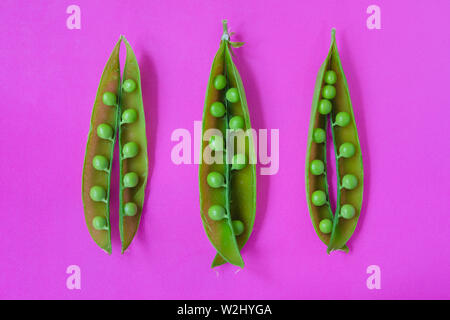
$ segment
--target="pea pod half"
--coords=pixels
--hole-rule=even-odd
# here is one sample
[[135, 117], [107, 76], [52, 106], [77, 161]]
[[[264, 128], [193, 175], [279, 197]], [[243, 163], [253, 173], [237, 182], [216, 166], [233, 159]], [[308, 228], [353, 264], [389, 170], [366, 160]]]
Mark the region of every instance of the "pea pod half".
[[[347, 242], [355, 230], [361, 211], [363, 192], [363, 171], [361, 151], [355, 120], [347, 84], [338, 53], [335, 37], [335, 30], [332, 29], [332, 39], [330, 49], [326, 59], [318, 72], [312, 106], [306, 162], [306, 189], [308, 206], [313, 225], [319, 237], [327, 246], [328, 253], [334, 250], [348, 251]], [[331, 209], [327, 176], [326, 151], [327, 130], [330, 122], [336, 161], [337, 188], [336, 209], [334, 214]]]
[[[141, 216], [148, 171], [147, 144], [145, 126], [145, 117], [143, 108], [139, 68], [133, 52], [125, 38], [121, 37], [117, 43], [104, 69], [94, 104], [84, 163], [82, 185], [82, 196], [87, 227], [94, 241], [106, 252], [111, 253], [111, 248], [109, 206], [111, 178], [111, 172], [116, 135], [118, 131], [119, 142], [120, 162], [120, 220], [119, 224], [122, 244], [122, 253], [128, 248], [137, 230]], [[123, 40], [127, 51], [123, 82], [121, 83], [119, 56], [120, 45]]]
[[244, 90], [241, 78], [232, 60], [231, 47], [238, 47], [243, 44], [230, 42], [230, 36], [227, 29], [227, 23], [224, 19], [223, 23], [224, 31], [219, 48], [213, 61], [205, 101], [202, 129], [202, 146], [201, 163], [199, 169], [199, 180], [201, 215], [204, 227], [209, 239], [217, 251], [212, 267], [228, 262], [243, 268], [244, 264], [240, 251], [247, 241], [252, 231], [255, 216], [256, 200], [256, 176], [254, 146], [249, 114]]
[[[123, 73], [124, 80], [122, 87], [121, 106], [120, 104], [121, 114], [119, 133], [120, 167], [120, 219], [119, 224], [122, 246], [122, 253], [128, 248], [138, 228], [142, 211], [148, 174], [148, 161], [145, 117], [142, 98], [140, 72], [136, 57], [126, 38], [123, 39], [126, 47], [126, 60]], [[132, 180], [137, 176], [137, 181]]]

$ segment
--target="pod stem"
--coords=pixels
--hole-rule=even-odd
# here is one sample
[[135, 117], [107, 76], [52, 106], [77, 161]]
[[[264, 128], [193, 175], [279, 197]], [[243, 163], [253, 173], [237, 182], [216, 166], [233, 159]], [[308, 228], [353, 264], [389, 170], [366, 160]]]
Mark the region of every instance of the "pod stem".
[[[231, 208], [230, 204], [231, 200], [231, 188], [230, 190], [231, 182], [231, 171], [232, 169], [229, 163], [229, 153], [225, 151], [226, 155], [225, 180], [226, 195], [225, 193], [226, 202], [226, 205], [225, 205], [228, 218], [228, 222], [232, 233], [234, 237], [234, 232], [232, 227], [231, 212]], [[230, 107], [227, 99], [225, 97], [225, 106], [226, 110], [225, 119], [226, 122], [225, 135], [226, 146], [225, 150], [228, 146], [229, 141], [228, 136], [229, 123], [230, 117]], [[228, 78], [227, 67], [227, 58], [225, 54], [224, 73], [226, 78]], [[226, 32], [226, 20], [224, 20], [224, 32]], [[228, 80], [227, 82], [225, 92], [229, 90]]]
[[227, 20], [225, 18], [223, 21], [222, 19], [223, 28], [223, 32], [222, 39], [220, 40], [224, 40], [229, 41], [230, 40], [230, 36], [228, 32]]
[[[336, 206], [333, 220], [333, 224], [332, 231], [330, 237], [330, 241], [327, 250], [328, 254], [335, 249], [332, 248], [333, 242], [336, 235], [336, 229], [339, 222], [341, 203], [341, 191], [343, 187], [341, 183], [340, 170], [340, 166], [339, 161], [340, 157], [338, 153], [338, 149], [336, 141], [335, 127], [331, 127], [331, 131], [334, 148], [336, 161], [336, 169], [337, 189], [337, 193]], [[328, 116], [330, 117], [330, 121], [332, 121], [332, 113]], [[332, 31], [332, 37], [334, 34]]]
[[[327, 198], [328, 209], [330, 216], [334, 216], [333, 215], [330, 202], [329, 199], [329, 185], [327, 177], [327, 170], [326, 168], [324, 172], [325, 184], [325, 191], [327, 195], [328, 200]], [[323, 151], [325, 156], [324, 159], [324, 167], [327, 168], [327, 161], [326, 157], [327, 151], [327, 142], [326, 139], [323, 143]], [[325, 128], [328, 128], [328, 118], [326, 115], [325, 120]]]

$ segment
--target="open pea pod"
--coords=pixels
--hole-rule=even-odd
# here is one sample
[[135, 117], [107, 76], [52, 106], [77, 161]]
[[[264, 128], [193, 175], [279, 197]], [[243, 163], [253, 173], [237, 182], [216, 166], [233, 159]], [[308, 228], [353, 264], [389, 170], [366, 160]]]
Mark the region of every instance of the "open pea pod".
[[[306, 169], [306, 189], [308, 206], [312, 222], [318, 236], [327, 246], [328, 253], [334, 250], [348, 251], [346, 244], [355, 230], [361, 212], [363, 193], [363, 171], [361, 149], [347, 83], [345, 77], [340, 60], [335, 39], [335, 30], [332, 28], [332, 39], [329, 52], [318, 73], [313, 100], [307, 146]], [[330, 123], [336, 163], [337, 190], [336, 207], [334, 214], [331, 209], [327, 176], [326, 149], [328, 125]]]
[[202, 146], [201, 163], [199, 169], [199, 180], [201, 215], [205, 230], [210, 241], [217, 251], [217, 255], [213, 261], [212, 267], [228, 262], [243, 268], [244, 264], [240, 251], [247, 241], [252, 231], [255, 216], [256, 200], [256, 176], [254, 146], [249, 113], [242, 81], [232, 59], [230, 46], [234, 46], [228, 33], [226, 21], [223, 21], [224, 31], [220, 45], [213, 62], [206, 94], [202, 128]]
[[[120, 108], [121, 112], [121, 119], [119, 129], [120, 179], [120, 197], [119, 224], [122, 246], [122, 253], [128, 248], [137, 231], [141, 217], [148, 174], [148, 160], [145, 117], [142, 98], [140, 72], [136, 57], [132, 49], [127, 40], [123, 38], [126, 48], [126, 60], [123, 73], [123, 79]], [[133, 180], [137, 177], [137, 181]]]
[[[111, 253], [110, 202], [111, 171], [117, 131], [119, 136], [120, 164], [120, 232], [122, 240], [122, 253], [128, 247], [136, 232], [141, 215], [147, 176], [147, 145], [145, 131], [145, 118], [143, 110], [139, 69], [134, 55], [127, 41], [122, 36], [117, 43], [104, 69], [93, 108], [83, 170], [82, 187], [82, 195], [86, 223], [93, 240], [106, 252]], [[124, 40], [127, 50], [127, 58], [124, 71], [124, 82], [121, 83], [119, 56], [120, 44]]]
[[[112, 52], [107, 62], [102, 75], [95, 100], [91, 117], [91, 122], [86, 149], [83, 171], [82, 184], [82, 196], [86, 223], [89, 231], [94, 241], [106, 252], [111, 253], [111, 244], [109, 214], [110, 182], [111, 176], [112, 160], [116, 136], [115, 134], [117, 126], [117, 98], [120, 88], [120, 70], [119, 53], [121, 40], [119, 39]], [[105, 91], [112, 94], [103, 98]]]

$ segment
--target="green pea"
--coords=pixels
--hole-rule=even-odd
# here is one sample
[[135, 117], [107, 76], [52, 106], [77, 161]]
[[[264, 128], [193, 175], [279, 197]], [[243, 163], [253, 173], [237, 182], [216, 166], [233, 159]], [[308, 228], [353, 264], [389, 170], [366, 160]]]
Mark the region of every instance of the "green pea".
[[346, 142], [342, 144], [339, 149], [339, 153], [341, 157], [348, 158], [352, 157], [355, 153], [355, 148], [353, 144], [349, 142]]
[[128, 79], [123, 82], [122, 88], [125, 92], [129, 93], [133, 92], [136, 88], [136, 84], [132, 79]]
[[234, 220], [232, 221], [233, 231], [236, 236], [242, 235], [241, 234], [243, 233], [244, 229], [244, 225], [242, 221], [238, 220]]
[[112, 106], [116, 105], [116, 100], [117, 102], [116, 95], [114, 93], [110, 92], [105, 92], [102, 97], [103, 103], [108, 106]]
[[137, 212], [137, 207], [135, 203], [131, 202], [126, 202], [124, 206], [124, 214], [127, 216], [135, 216]]
[[333, 99], [336, 95], [336, 90], [334, 86], [330, 85], [325, 85], [322, 90], [322, 96], [327, 99]]
[[355, 215], [355, 209], [352, 205], [348, 204], [345, 204], [341, 207], [340, 214], [344, 219], [350, 219], [354, 217]]
[[218, 205], [214, 205], [210, 207], [208, 211], [208, 215], [211, 219], [215, 221], [219, 221], [225, 218], [226, 216], [226, 212], [224, 208], [222, 206]]
[[219, 118], [225, 115], [226, 110], [225, 109], [225, 105], [224, 107], [223, 103], [217, 101], [217, 102], [212, 103], [210, 110], [211, 115], [217, 118]]
[[134, 123], [137, 119], [137, 114], [136, 110], [132, 109], [126, 109], [122, 114], [122, 123]]
[[322, 219], [319, 224], [319, 228], [322, 233], [327, 234], [331, 233], [332, 229], [332, 221], [329, 219]]
[[239, 97], [239, 92], [237, 88], [230, 88], [226, 93], [226, 99], [231, 102], [233, 103], [237, 103], [238, 102], [240, 98]]
[[320, 114], [325, 115], [331, 112], [332, 108], [332, 104], [329, 100], [325, 99], [321, 99], [319, 103], [318, 110]]
[[125, 174], [123, 178], [123, 184], [125, 188], [130, 188], [135, 187], [138, 183], [139, 179], [137, 174], [133, 172], [128, 172], [130, 173]]
[[214, 86], [217, 90], [221, 90], [225, 88], [227, 81], [226, 83], [226, 79], [224, 75], [220, 74], [221, 75], [217, 75], [214, 80]]
[[93, 166], [96, 170], [103, 171], [107, 170], [109, 167], [109, 162], [106, 157], [100, 155], [96, 155], [93, 159], [92, 162]]
[[93, 186], [90, 190], [90, 196], [92, 200], [98, 202], [107, 200], [106, 199], [106, 193], [105, 189], [99, 186]]
[[321, 160], [315, 159], [317, 160], [313, 160], [310, 165], [310, 170], [313, 175], [321, 175], [324, 171], [324, 162]]
[[219, 188], [224, 186], [225, 182], [224, 176], [221, 174], [217, 172], [212, 172], [208, 174], [207, 178], [207, 182], [210, 187], [215, 188]]
[[313, 132], [313, 138], [314, 142], [319, 143], [323, 143], [326, 139], [326, 131], [321, 128], [315, 128]]
[[324, 191], [320, 190], [317, 190], [313, 192], [311, 198], [312, 203], [316, 206], [321, 206], [325, 204], [326, 202], [326, 195]]
[[355, 188], [357, 186], [358, 182], [357, 177], [351, 174], [346, 174], [342, 179], [342, 186], [346, 189], [351, 190]]
[[336, 115], [335, 124], [336, 124], [342, 127], [344, 127], [348, 125], [350, 121], [350, 115], [346, 112], [340, 112]]
[[223, 151], [224, 146], [222, 145], [224, 144], [223, 139], [222, 137], [213, 135], [210, 139], [210, 144], [209, 144], [211, 149], [215, 151]]
[[230, 119], [229, 124], [230, 129], [236, 130], [239, 129], [243, 129], [244, 127], [244, 119], [240, 116], [235, 116]]
[[335, 84], [337, 80], [337, 76], [335, 72], [333, 70], [329, 70], [325, 73], [324, 78], [325, 83], [330, 84], [330, 85]]
[[127, 142], [123, 147], [123, 151], [122, 149], [124, 159], [128, 158], [132, 158], [136, 156], [138, 154], [139, 150], [137, 143], [133, 142]]
[[108, 140], [112, 139], [113, 135], [113, 130], [111, 126], [107, 124], [103, 123], [97, 127], [97, 134], [100, 138]]
[[92, 221], [92, 226], [93, 224], [94, 229], [99, 230], [107, 230], [107, 222], [105, 218], [101, 216], [95, 216]]
[[244, 168], [245, 168], [247, 160], [245, 155], [243, 154], [235, 154], [232, 159], [232, 170], [241, 170]]

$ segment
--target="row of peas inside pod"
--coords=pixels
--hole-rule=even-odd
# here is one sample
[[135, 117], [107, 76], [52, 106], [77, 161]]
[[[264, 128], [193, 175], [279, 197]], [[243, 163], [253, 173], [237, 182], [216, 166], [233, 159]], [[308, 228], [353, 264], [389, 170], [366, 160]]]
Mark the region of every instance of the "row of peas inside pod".
[[[92, 165], [95, 170], [104, 171], [106, 174], [110, 174], [111, 166], [110, 162], [104, 155], [97, 155], [93, 158]], [[100, 123], [97, 128], [97, 134], [99, 138], [113, 142], [114, 142], [114, 130], [108, 123]], [[131, 141], [124, 144], [122, 150], [121, 159], [128, 159], [136, 157], [139, 151], [139, 147], [136, 142]], [[90, 196], [93, 201], [99, 202], [101, 201], [106, 203], [108, 200], [106, 190], [102, 187], [97, 185], [90, 188]], [[138, 116], [135, 109], [130, 108], [123, 111], [121, 117], [120, 126], [133, 123], [136, 122]], [[128, 172], [123, 176], [122, 185], [126, 188], [133, 188], [139, 183], [139, 176], [134, 172]], [[111, 92], [105, 92], [102, 97], [103, 104], [106, 106], [119, 108], [117, 96]], [[106, 219], [102, 216], [95, 216], [92, 222], [93, 226], [97, 230], [106, 230], [109, 228]], [[127, 216], [134, 216], [137, 212], [137, 207], [135, 203], [131, 202], [124, 203], [124, 214]], [[133, 92], [136, 88], [136, 84], [132, 79], [128, 79], [123, 82], [122, 90], [128, 93]]]
[[[332, 70], [327, 70], [324, 76], [324, 80], [325, 84], [322, 89], [321, 94], [322, 98], [319, 102], [318, 111], [321, 115], [327, 116], [332, 110], [333, 105], [332, 101], [336, 95], [336, 90], [334, 86], [337, 79], [336, 73]], [[355, 146], [349, 142], [345, 142], [340, 145], [337, 157], [345, 159], [355, 156]], [[355, 175], [351, 174], [347, 174], [342, 177], [342, 181], [339, 185], [339, 189], [353, 190], [358, 185], [358, 181]], [[350, 123], [351, 119], [350, 115], [346, 111], [341, 111], [336, 114], [334, 123], [332, 121], [332, 126], [346, 127]], [[311, 196], [311, 202], [316, 206], [322, 206], [329, 202], [326, 194], [324, 190], [315, 190]], [[326, 175], [325, 166], [324, 162], [318, 158], [310, 162], [310, 170], [313, 175]], [[349, 204], [343, 204], [340, 208], [340, 217], [347, 219], [352, 219], [355, 215], [355, 209], [353, 205]], [[315, 128], [313, 134], [313, 139], [315, 143], [325, 143], [326, 139], [326, 133], [324, 129], [320, 128]], [[320, 231], [325, 234], [331, 234], [333, 223], [330, 219], [326, 218], [320, 221], [319, 226]]]
[[[230, 110], [225, 106], [229, 103], [236, 103], [240, 101], [239, 92], [236, 88], [227, 88], [227, 80], [225, 76], [221, 74], [215, 77], [213, 83], [215, 89], [220, 91], [222, 90], [226, 90], [225, 97], [225, 104], [219, 101], [216, 101], [211, 104], [209, 111], [212, 116], [216, 118], [226, 118], [227, 124], [226, 128], [230, 130], [244, 130], [244, 120], [241, 116], [237, 115], [234, 116], [230, 114]], [[226, 170], [227, 179], [221, 173], [214, 171], [210, 172], [207, 177], [207, 182], [210, 187], [215, 189], [220, 188], [228, 188], [227, 183], [231, 177], [231, 172]], [[227, 209], [220, 205], [215, 204], [208, 209], [208, 215], [212, 220], [217, 221], [225, 219], [231, 219], [230, 214]], [[227, 151], [224, 147], [224, 140], [222, 136], [213, 135], [210, 137], [209, 148], [215, 152], [222, 152], [226, 155]], [[237, 153], [233, 155], [231, 162], [231, 170], [242, 170], [246, 165], [247, 160], [245, 154], [241, 153]], [[234, 234], [238, 236], [242, 234], [244, 230], [244, 225], [242, 221], [238, 220], [232, 220], [232, 226]], [[227, 162], [228, 157], [225, 156]]]

